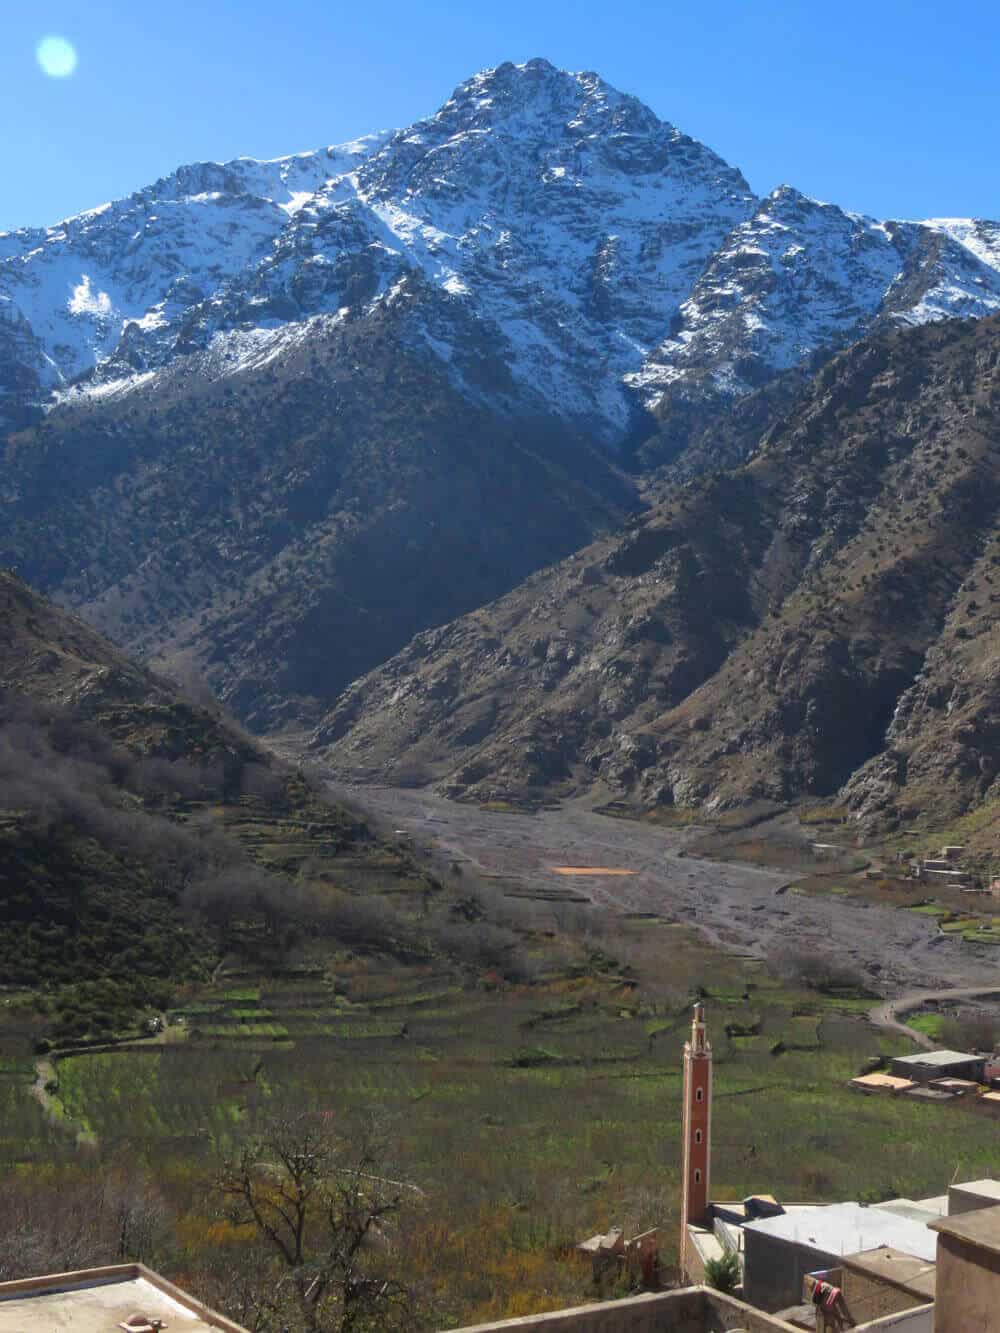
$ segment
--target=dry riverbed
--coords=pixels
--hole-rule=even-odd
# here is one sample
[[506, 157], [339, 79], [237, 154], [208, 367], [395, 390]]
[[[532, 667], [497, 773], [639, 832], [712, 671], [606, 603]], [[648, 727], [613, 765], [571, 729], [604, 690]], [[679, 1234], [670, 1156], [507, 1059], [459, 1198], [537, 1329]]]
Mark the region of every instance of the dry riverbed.
[[[710, 830], [696, 826], [669, 828], [612, 818], [574, 802], [532, 814], [456, 803], [423, 790], [332, 784], [331, 792], [368, 810], [384, 824], [450, 861], [465, 863], [520, 896], [537, 891], [544, 894], [572, 884], [573, 894], [613, 913], [659, 915], [694, 926], [709, 943], [730, 952], [766, 956], [786, 947], [823, 950], [863, 969], [872, 985], [888, 993], [1000, 983], [1000, 951], [977, 947], [941, 934], [933, 918], [863, 899], [860, 882], [857, 896], [801, 894], [791, 887], [796, 876], [740, 864], [707, 860], [686, 852], [696, 842], [703, 847]], [[564, 877], [556, 867], [607, 868], [635, 873]]]

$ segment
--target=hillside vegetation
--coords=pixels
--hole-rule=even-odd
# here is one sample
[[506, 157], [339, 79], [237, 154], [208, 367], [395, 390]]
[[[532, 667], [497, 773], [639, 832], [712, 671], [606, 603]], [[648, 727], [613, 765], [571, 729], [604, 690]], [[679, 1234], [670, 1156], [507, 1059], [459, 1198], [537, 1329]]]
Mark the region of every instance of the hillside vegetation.
[[438, 783], [455, 795], [534, 797], [598, 788], [628, 794], [646, 804], [722, 808], [762, 799], [781, 802], [840, 793], [856, 816], [885, 828], [934, 806], [938, 814], [959, 814], [992, 797], [998, 716], [994, 604], [999, 598], [1000, 323], [942, 322], [859, 343], [824, 367], [742, 467], [694, 481], [626, 527], [534, 577], [506, 597], [445, 627], [418, 635], [400, 655], [348, 689], [314, 735], [315, 748], [339, 771], [367, 778]]
[[0, 615], [5, 631], [0, 647], [0, 985], [34, 993], [32, 1003], [58, 1038], [106, 1037], [125, 1028], [139, 1010], [162, 1009], [180, 984], [205, 980], [225, 957], [252, 957], [259, 966], [284, 964], [314, 938], [407, 955], [431, 947], [395, 910], [368, 904], [387, 884], [421, 902], [434, 884], [410, 853], [379, 838], [362, 817], [322, 798], [309, 782], [262, 751], [218, 715], [183, 698], [169, 682], [135, 665], [83, 623], [47, 603], [12, 574], [1, 573]]

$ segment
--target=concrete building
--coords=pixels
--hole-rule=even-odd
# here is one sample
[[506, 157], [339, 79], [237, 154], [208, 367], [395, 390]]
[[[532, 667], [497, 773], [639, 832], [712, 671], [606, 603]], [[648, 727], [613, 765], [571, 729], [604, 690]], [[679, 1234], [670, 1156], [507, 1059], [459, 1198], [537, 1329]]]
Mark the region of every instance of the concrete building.
[[780, 1311], [799, 1303], [805, 1277], [812, 1273], [838, 1268], [845, 1256], [886, 1247], [932, 1264], [937, 1245], [926, 1223], [879, 1208], [848, 1202], [792, 1211], [778, 1217], [751, 1222], [744, 1226], [744, 1297], [751, 1305], [769, 1311]]
[[888, 1247], [879, 1248], [843, 1258], [838, 1268], [806, 1277], [802, 1294], [808, 1299], [813, 1298], [818, 1280], [824, 1280], [841, 1293], [828, 1309], [820, 1304], [816, 1318], [817, 1333], [835, 1333], [910, 1311], [922, 1311], [929, 1330], [931, 1326], [927, 1321], [935, 1296], [936, 1268], [934, 1264]]
[[0, 1333], [53, 1333], [63, 1329], [78, 1333], [116, 1333], [123, 1328], [132, 1333], [157, 1333], [161, 1328], [172, 1333], [247, 1333], [242, 1327], [206, 1307], [141, 1264], [128, 1264], [0, 1283]]
[[994, 1206], [940, 1219], [931, 1224], [938, 1234], [937, 1281], [933, 1333], [992, 1333], [1000, 1327], [1000, 1207]]
[[949, 1050], [921, 1051], [914, 1055], [894, 1058], [891, 1063], [891, 1071], [894, 1076], [905, 1079], [911, 1079], [919, 1083], [926, 1083], [945, 1077], [971, 1080], [977, 1083], [983, 1081], [984, 1057], [971, 1054]]
[[977, 1181], [953, 1184], [948, 1190], [948, 1204], [946, 1212], [949, 1217], [1000, 1205], [1000, 1181], [991, 1179], [982, 1179]]

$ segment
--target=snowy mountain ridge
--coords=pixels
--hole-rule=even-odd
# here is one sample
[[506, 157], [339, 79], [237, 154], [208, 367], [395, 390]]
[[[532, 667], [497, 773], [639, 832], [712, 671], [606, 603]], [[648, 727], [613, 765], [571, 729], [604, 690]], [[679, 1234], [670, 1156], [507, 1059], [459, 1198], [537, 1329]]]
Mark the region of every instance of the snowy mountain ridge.
[[248, 159], [186, 166], [131, 196], [44, 228], [0, 233], [0, 424], [16, 425], [65, 394], [129, 392], [191, 353], [224, 375], [257, 363], [308, 332], [316, 317], [338, 320], [405, 297], [418, 311], [413, 334], [473, 394], [495, 393], [495, 378], [479, 384], [469, 348], [506, 366], [512, 409], [538, 402], [612, 447], [633, 429], [637, 411], [665, 413], [674, 401], [714, 403], [748, 391], [784, 369], [843, 346], [882, 323], [903, 324], [1000, 311], [1000, 223], [969, 219], [881, 222], [817, 202], [786, 186], [758, 199], [737, 169], [592, 73], [569, 74], [536, 59], [483, 72], [464, 82], [435, 114], [399, 131], [271, 161]]

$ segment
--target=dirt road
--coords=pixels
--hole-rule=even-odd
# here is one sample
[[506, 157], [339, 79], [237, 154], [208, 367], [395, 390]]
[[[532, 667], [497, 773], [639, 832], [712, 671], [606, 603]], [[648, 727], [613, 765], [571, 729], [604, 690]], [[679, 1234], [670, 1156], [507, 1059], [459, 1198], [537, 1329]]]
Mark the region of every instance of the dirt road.
[[940, 1044], [926, 1034], [899, 1021], [900, 1016], [920, 1008], [929, 1003], [966, 999], [983, 998], [1000, 995], [1000, 984], [992, 986], [958, 987], [933, 991], [916, 991], [905, 994], [874, 1007], [869, 1013], [869, 1019], [875, 1026], [905, 1035], [926, 1049], [936, 1049]]
[[732, 952], [765, 956], [786, 945], [832, 953], [864, 970], [872, 983], [889, 994], [935, 988], [1000, 986], [1000, 951], [972, 946], [941, 934], [933, 918], [853, 898], [804, 895], [788, 890], [790, 876], [748, 866], [714, 862], [684, 854], [704, 829], [658, 827], [609, 818], [570, 801], [557, 810], [533, 814], [497, 812], [451, 802], [426, 791], [332, 785], [331, 792], [370, 810], [392, 828], [403, 830], [419, 845], [432, 846], [449, 859], [471, 863], [481, 874], [515, 883], [520, 891], [537, 887], [541, 892], [569, 882], [554, 872], [554, 866], [603, 866], [632, 869], [633, 875], [600, 878], [574, 877], [572, 890], [611, 912], [660, 914], [696, 927], [708, 942]]

